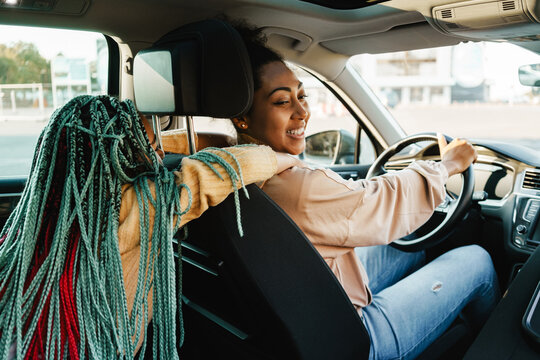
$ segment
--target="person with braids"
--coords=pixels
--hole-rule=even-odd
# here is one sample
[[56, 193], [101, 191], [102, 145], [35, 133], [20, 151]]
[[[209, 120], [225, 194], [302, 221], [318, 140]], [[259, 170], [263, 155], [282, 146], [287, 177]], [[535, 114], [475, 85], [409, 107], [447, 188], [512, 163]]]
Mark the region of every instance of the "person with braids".
[[139, 349], [143, 354], [146, 346], [146, 327], [150, 322], [154, 333], [153, 358], [178, 359], [177, 344], [182, 342], [182, 329], [177, 333], [176, 315], [178, 310], [176, 274], [171, 239], [179, 227], [196, 218], [210, 206], [218, 204], [244, 184], [262, 181], [292, 165], [296, 160], [287, 155], [276, 154], [268, 147], [248, 146], [206, 150], [183, 159], [181, 168], [171, 172], [163, 167], [153, 141], [155, 136], [148, 121], [140, 116], [130, 100], [123, 101], [107, 96], [79, 96], [54, 113], [39, 138], [28, 181], [18, 204], [0, 234], [0, 359], [132, 359]]
[[[294, 221], [314, 245], [342, 285], [352, 303], [357, 309], [370, 335], [370, 359], [404, 359], [415, 358], [446, 330], [461, 313], [476, 330], [482, 325], [500, 297], [497, 279], [489, 254], [476, 244], [454, 249], [425, 265], [425, 252], [406, 253], [385, 245], [410, 233], [427, 221], [435, 209], [445, 198], [444, 185], [449, 176], [462, 172], [477, 158], [476, 150], [468, 141], [456, 139], [449, 144], [440, 136], [439, 142], [442, 158], [441, 162], [415, 161], [406, 169], [367, 180], [345, 180], [331, 170], [310, 168], [306, 165], [296, 166], [277, 175], [265, 182], [263, 189]], [[250, 57], [255, 87], [254, 97], [250, 110], [242, 116], [232, 119], [240, 143], [266, 144], [276, 151], [297, 155], [303, 152], [305, 147], [305, 131], [310, 115], [306, 92], [302, 84], [277, 53], [267, 47], [261, 32], [243, 23], [232, 24], [242, 35]]]

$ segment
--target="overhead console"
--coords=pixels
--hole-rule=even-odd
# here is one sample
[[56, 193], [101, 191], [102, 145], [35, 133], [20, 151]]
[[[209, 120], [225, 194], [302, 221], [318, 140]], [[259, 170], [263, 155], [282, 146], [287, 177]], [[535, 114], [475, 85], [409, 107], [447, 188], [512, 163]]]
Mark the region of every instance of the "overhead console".
[[539, 33], [540, 15], [540, 4], [535, 0], [473, 0], [437, 6], [432, 9], [432, 23], [436, 28], [444, 33], [475, 40], [494, 40], [498, 39], [513, 40], [522, 38], [536, 40]]

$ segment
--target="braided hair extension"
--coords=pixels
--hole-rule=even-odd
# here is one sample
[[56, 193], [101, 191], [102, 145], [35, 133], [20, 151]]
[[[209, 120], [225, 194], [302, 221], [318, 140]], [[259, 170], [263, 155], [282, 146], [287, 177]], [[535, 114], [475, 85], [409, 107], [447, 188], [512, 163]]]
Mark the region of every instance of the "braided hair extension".
[[[148, 321], [148, 294], [153, 290], [153, 329], [155, 335], [152, 352], [155, 358], [178, 359], [176, 345], [183, 340], [183, 324], [177, 337], [176, 316], [177, 312], [176, 289], [174, 259], [171, 239], [180, 224], [180, 217], [189, 210], [191, 195], [186, 185], [176, 185], [174, 175], [161, 165], [150, 143], [133, 103], [105, 96], [79, 96], [54, 113], [39, 138], [28, 181], [19, 203], [0, 233], [0, 358], [132, 359], [140, 337], [144, 339], [139, 353], [144, 353], [146, 346], [146, 325]], [[118, 240], [119, 212], [123, 185], [129, 183], [134, 186], [139, 207], [140, 233], [140, 252], [137, 286], [132, 312], [128, 312]], [[211, 162], [225, 167], [216, 154], [197, 154], [209, 167]], [[180, 209], [180, 190], [185, 187], [190, 198], [188, 208]], [[229, 165], [226, 169], [234, 185], [243, 178]], [[155, 209], [154, 225], [150, 236], [149, 205]], [[154, 183], [155, 196], [151, 190], [150, 181]]]

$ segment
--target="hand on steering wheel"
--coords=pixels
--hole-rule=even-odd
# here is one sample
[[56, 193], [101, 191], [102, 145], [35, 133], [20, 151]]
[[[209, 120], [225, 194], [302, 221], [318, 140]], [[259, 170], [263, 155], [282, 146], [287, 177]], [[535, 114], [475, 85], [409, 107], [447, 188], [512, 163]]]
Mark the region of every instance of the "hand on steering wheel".
[[470, 164], [471, 156], [476, 159], [476, 151], [469, 143], [465, 151], [455, 150], [466, 140], [458, 140], [452, 144], [452, 138], [443, 134], [444, 140], [431, 133], [408, 136], [394, 144], [384, 151], [374, 162], [367, 173], [366, 179], [386, 173], [385, 166], [389, 159], [411, 144], [425, 141], [438, 142], [443, 154], [443, 161], [449, 172], [449, 176], [461, 172], [463, 181], [460, 193], [455, 199], [447, 193], [446, 199], [435, 210], [434, 215], [443, 219], [434, 226], [433, 217], [424, 225], [408, 236], [394, 241], [390, 245], [405, 251], [417, 251], [431, 247], [441, 242], [451, 233], [455, 226], [464, 216], [472, 201], [472, 195], [474, 191], [474, 177], [473, 168]]
[[447, 169], [449, 174], [449, 177], [456, 174], [461, 173], [467, 169], [477, 158], [477, 151], [469, 142], [463, 139], [455, 139], [448, 143], [444, 135], [437, 133], [439, 149], [441, 156], [441, 161]]

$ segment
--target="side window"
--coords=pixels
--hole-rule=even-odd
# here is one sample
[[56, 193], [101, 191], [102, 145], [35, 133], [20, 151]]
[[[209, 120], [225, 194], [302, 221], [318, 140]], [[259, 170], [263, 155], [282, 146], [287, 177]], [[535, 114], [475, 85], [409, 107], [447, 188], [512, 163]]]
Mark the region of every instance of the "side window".
[[376, 156], [374, 147], [366, 133], [360, 128], [360, 143], [357, 162], [355, 156], [359, 124], [337, 97], [316, 78], [307, 72], [293, 65], [289, 64], [299, 79], [303, 82], [311, 112], [311, 117], [306, 129], [306, 148], [303, 157], [306, 162], [321, 166], [327, 166], [339, 164], [371, 164]]
[[0, 111], [0, 177], [9, 176], [26, 176], [29, 172], [37, 139], [54, 111], [76, 96], [84, 94], [107, 94], [108, 70], [108, 49], [106, 39], [102, 34], [86, 32], [16, 26], [0, 26]]

